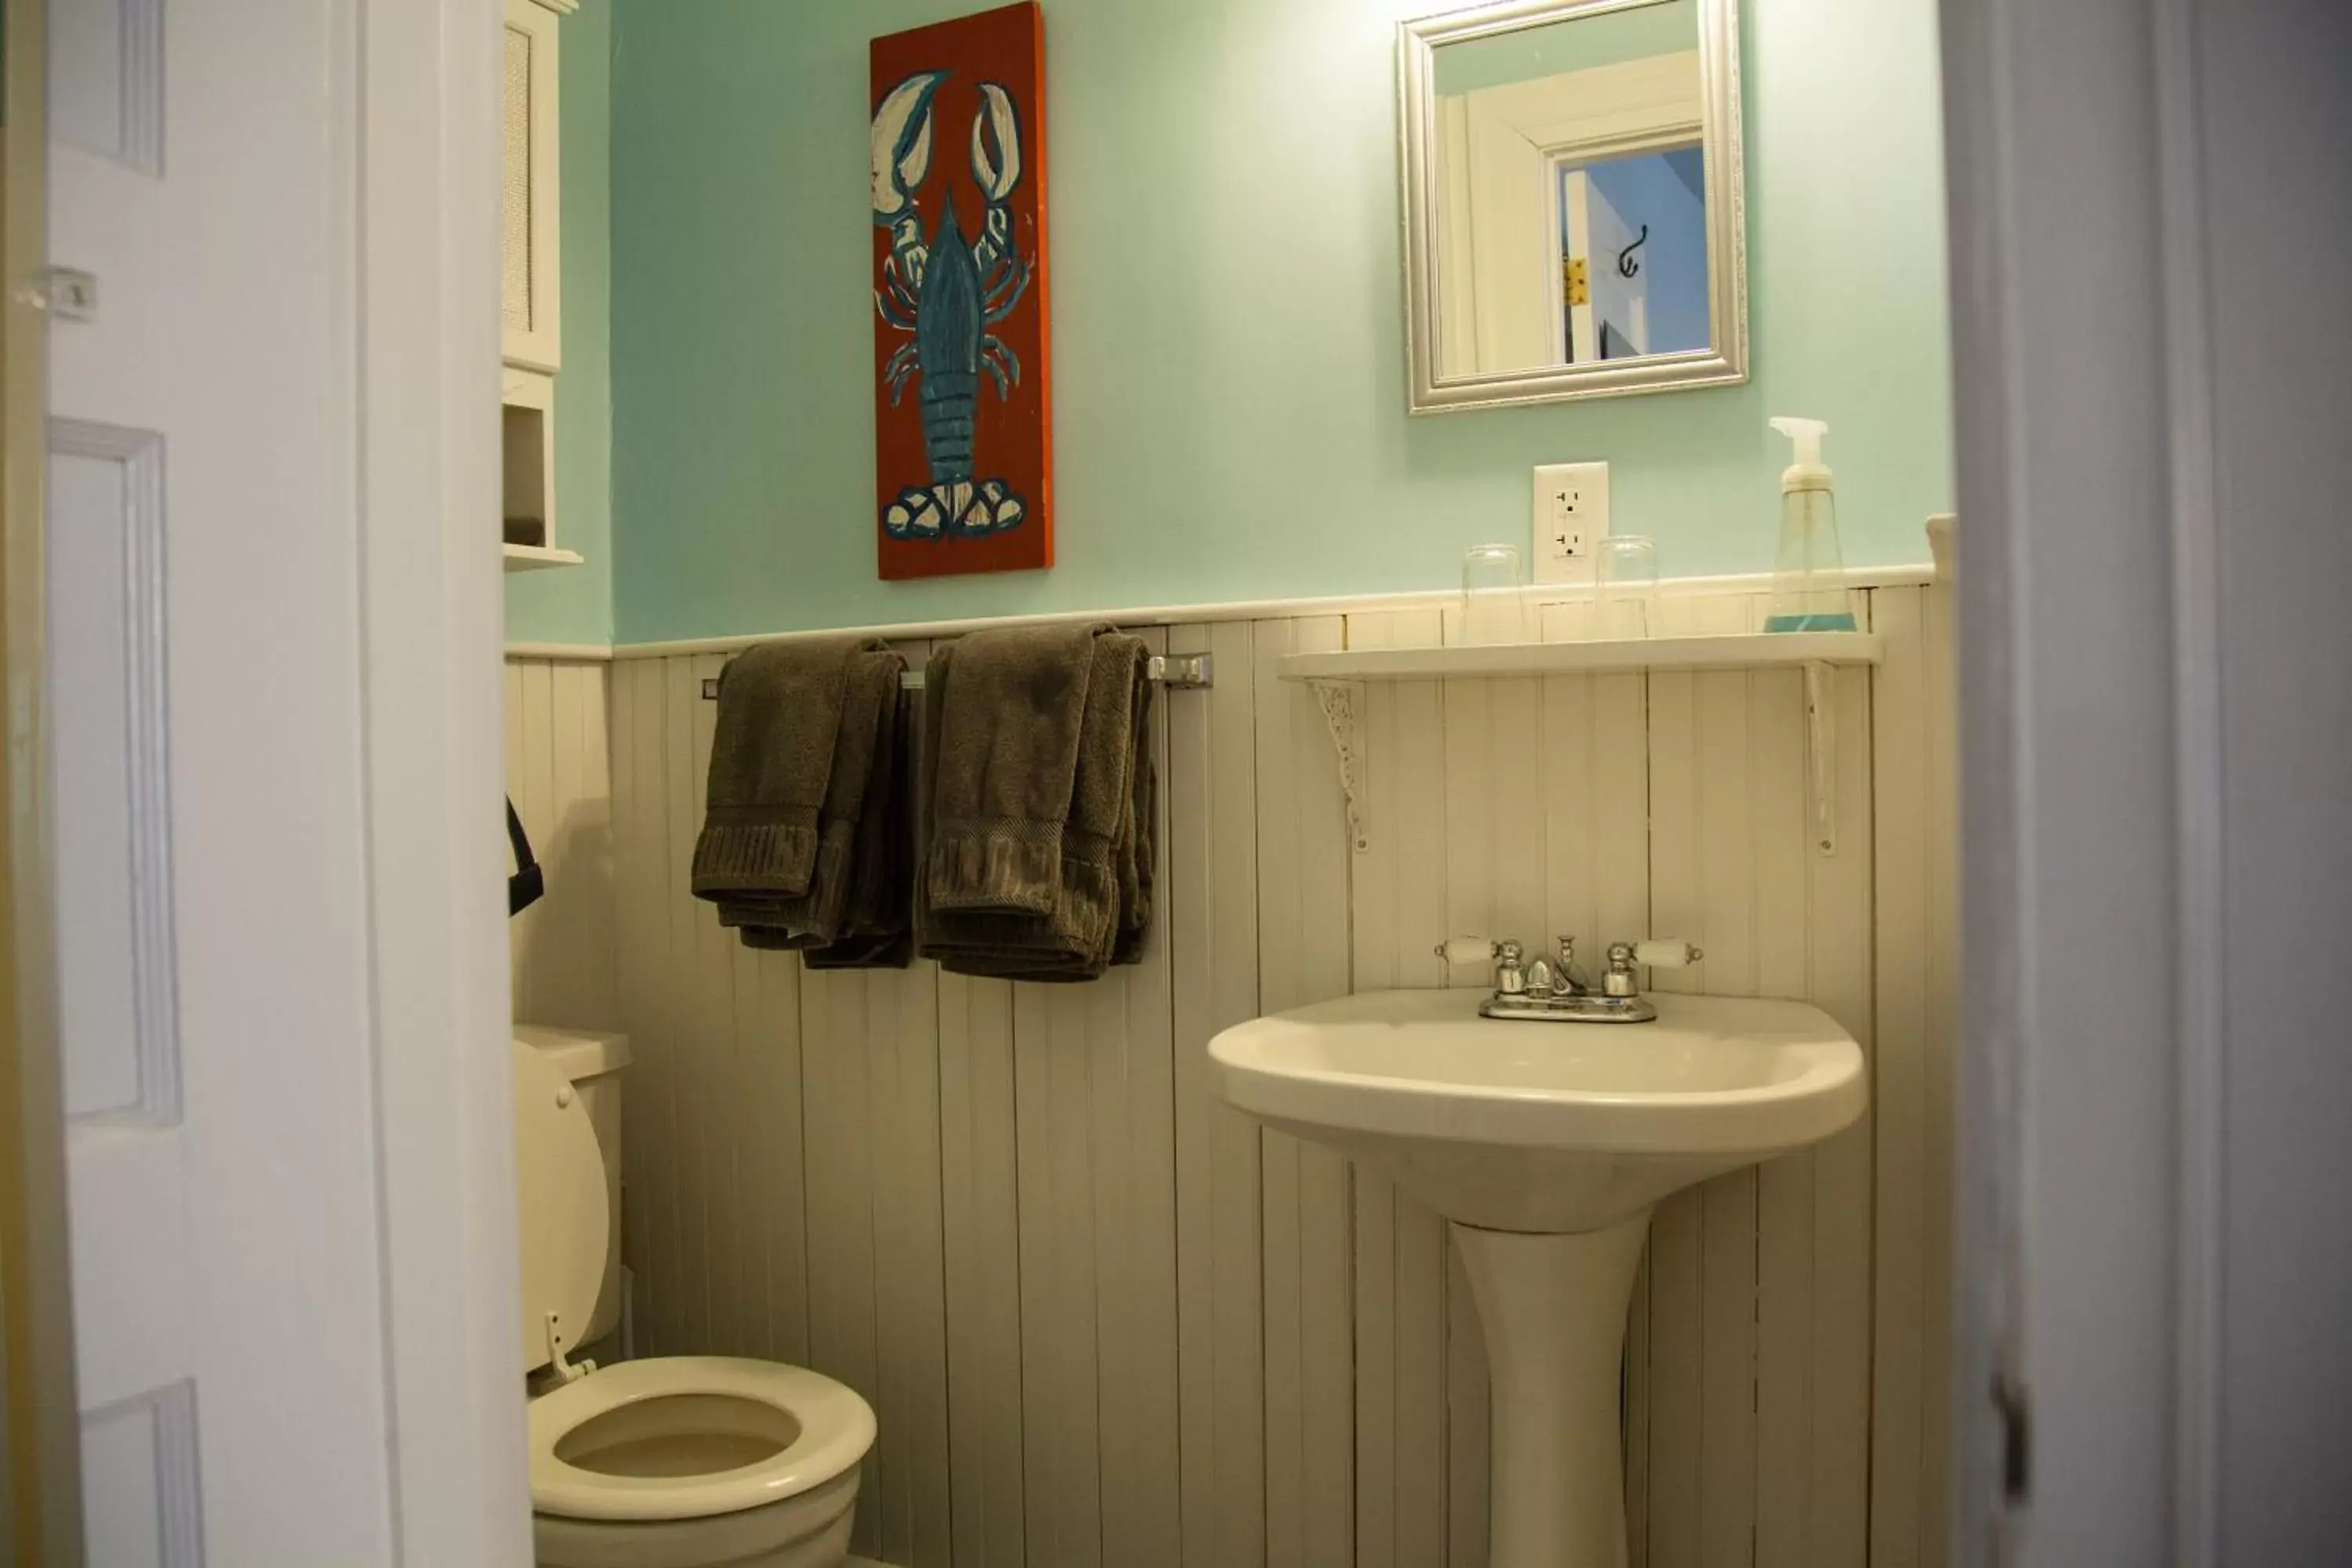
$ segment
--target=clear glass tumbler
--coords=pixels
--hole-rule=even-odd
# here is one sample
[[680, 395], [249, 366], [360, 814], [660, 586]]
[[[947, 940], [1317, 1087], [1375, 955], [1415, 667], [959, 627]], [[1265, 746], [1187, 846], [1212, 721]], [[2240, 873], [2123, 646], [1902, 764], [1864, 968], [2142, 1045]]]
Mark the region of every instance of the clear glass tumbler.
[[1517, 546], [1488, 543], [1465, 552], [1463, 569], [1463, 597], [1459, 642], [1470, 645], [1495, 645], [1528, 641], [1522, 554]]
[[1640, 535], [1612, 535], [1600, 541], [1597, 547], [1595, 637], [1602, 639], [1647, 637], [1658, 635], [1662, 629], [1658, 555], [1654, 539]]

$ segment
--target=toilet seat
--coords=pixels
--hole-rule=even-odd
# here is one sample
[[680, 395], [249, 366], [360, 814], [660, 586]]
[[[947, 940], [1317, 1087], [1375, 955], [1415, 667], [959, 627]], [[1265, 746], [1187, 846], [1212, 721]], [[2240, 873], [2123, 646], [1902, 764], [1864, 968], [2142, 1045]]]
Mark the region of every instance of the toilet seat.
[[[529, 1410], [530, 1491], [534, 1511], [580, 1521], [654, 1521], [695, 1519], [758, 1508], [813, 1491], [856, 1467], [873, 1444], [877, 1426], [871, 1409], [855, 1391], [816, 1373], [775, 1363], [727, 1357], [665, 1357], [619, 1363], [533, 1399]], [[641, 1412], [653, 1435], [689, 1438], [705, 1430], [743, 1430], [740, 1423], [706, 1424], [696, 1417], [695, 1399], [742, 1402], [761, 1409], [738, 1413], [751, 1422], [785, 1415], [798, 1431], [782, 1451], [746, 1465], [698, 1474], [616, 1475], [583, 1468], [558, 1456], [564, 1440], [596, 1418], [626, 1407], [683, 1395], [677, 1416]]]

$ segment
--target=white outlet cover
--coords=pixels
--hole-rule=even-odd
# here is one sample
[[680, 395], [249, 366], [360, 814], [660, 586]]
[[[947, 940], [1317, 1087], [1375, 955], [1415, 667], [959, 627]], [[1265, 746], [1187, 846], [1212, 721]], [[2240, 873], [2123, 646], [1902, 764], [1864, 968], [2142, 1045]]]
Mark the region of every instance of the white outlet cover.
[[1538, 466], [1534, 470], [1531, 521], [1533, 576], [1537, 583], [1579, 583], [1591, 580], [1593, 544], [1611, 531], [1609, 468], [1605, 461]]

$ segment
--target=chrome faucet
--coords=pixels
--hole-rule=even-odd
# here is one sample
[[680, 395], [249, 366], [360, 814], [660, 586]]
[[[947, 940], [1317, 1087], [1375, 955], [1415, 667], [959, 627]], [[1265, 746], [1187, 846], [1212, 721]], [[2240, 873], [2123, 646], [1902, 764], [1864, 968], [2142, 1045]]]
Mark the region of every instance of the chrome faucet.
[[1573, 936], [1558, 936], [1556, 957], [1527, 959], [1522, 944], [1510, 940], [1489, 943], [1476, 938], [1458, 938], [1439, 945], [1437, 954], [1454, 963], [1475, 959], [1483, 946], [1493, 963], [1493, 993], [1478, 1008], [1483, 1016], [1505, 1020], [1638, 1024], [1657, 1018], [1657, 1007], [1640, 994], [1638, 966], [1681, 967], [1704, 959], [1701, 950], [1678, 941], [1612, 943], [1607, 950], [1607, 968], [1596, 991], [1576, 959]]

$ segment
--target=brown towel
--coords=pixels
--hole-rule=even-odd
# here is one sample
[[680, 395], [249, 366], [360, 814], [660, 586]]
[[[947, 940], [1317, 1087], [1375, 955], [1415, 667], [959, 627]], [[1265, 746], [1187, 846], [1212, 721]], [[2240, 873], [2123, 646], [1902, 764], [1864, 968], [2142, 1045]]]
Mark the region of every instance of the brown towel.
[[1156, 816], [1156, 768], [1151, 743], [1150, 712], [1154, 688], [1147, 678], [1135, 681], [1131, 813], [1128, 830], [1122, 833], [1118, 866], [1120, 879], [1119, 925], [1111, 963], [1127, 966], [1139, 962], [1150, 926], [1157, 851]]
[[920, 873], [934, 910], [1051, 912], [1059, 898], [1063, 834], [1070, 816], [1095, 642], [1111, 627], [1098, 624], [1034, 626], [972, 634], [953, 646], [954, 692], [944, 689], [949, 663], [936, 654], [927, 681], [928, 732], [939, 742], [929, 753], [929, 839]]
[[[806, 887], [801, 892], [733, 891], [719, 895], [721, 924], [783, 932], [783, 938], [763, 940], [762, 945], [800, 948], [826, 945], [841, 935], [851, 914], [852, 896], [862, 889], [868, 906], [879, 896], [875, 884], [888, 873], [881, 858], [860, 852], [887, 842], [880, 815], [888, 796], [904, 658], [887, 648], [857, 651], [849, 658], [827, 791], [819, 816], [817, 850]], [[870, 832], [866, 825], [869, 806], [876, 813]]]
[[[958, 840], [940, 803], [971, 799], [968, 784], [954, 776], [975, 760], [967, 737], [987, 737], [983, 766], [1009, 765], [1002, 736], [1024, 731], [1019, 719], [986, 723], [963, 710], [971, 704], [998, 708], [1024, 688], [993, 676], [975, 692], [963, 663], [979, 640], [1034, 634], [981, 634], [934, 655], [927, 679], [925, 764], [931, 801], [924, 875], [917, 887], [918, 948], [953, 972], [1013, 978], [1076, 981], [1096, 977], [1115, 959], [1131, 963], [1139, 953], [1148, 909], [1149, 870], [1137, 868], [1151, 839], [1148, 697], [1142, 690], [1149, 652], [1141, 639], [1091, 626], [1082, 630], [1089, 646], [1069, 788], [1064, 805], [1039, 806], [1052, 786], [1041, 776], [1020, 797], [1027, 815], [1019, 832], [993, 837], [969, 831]], [[1032, 854], [1044, 810], [1061, 817], [1058, 842], [1051, 858]], [[1025, 689], [1064, 698], [1066, 685], [1040, 679]], [[1033, 876], [1049, 863], [1058, 868], [1055, 882], [1040, 887]], [[992, 798], [1012, 800], [1017, 792], [999, 783]]]
[[693, 855], [690, 888], [698, 897], [715, 900], [732, 894], [795, 896], [806, 894], [818, 858], [820, 813], [829, 795], [849, 663], [859, 650], [883, 648], [880, 639], [838, 637], [763, 645], [739, 655], [723, 669], [708, 781], [706, 818]]
[[898, 931], [877, 936], [847, 936], [826, 947], [809, 950], [803, 953], [803, 965], [810, 970], [908, 969], [916, 955], [912, 926], [903, 921]]
[[911, 718], [895, 677], [854, 850], [852, 889], [841, 933], [831, 944], [808, 949], [803, 959], [810, 969], [906, 968], [913, 961], [912, 898], [914, 837], [910, 808], [913, 795]]

